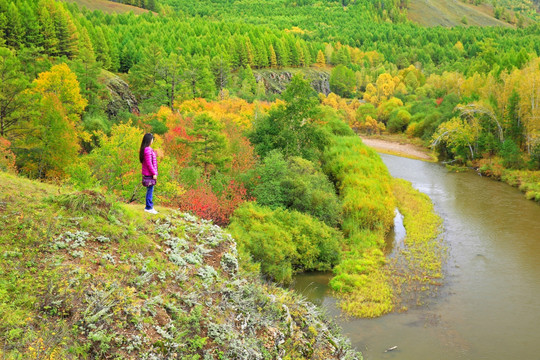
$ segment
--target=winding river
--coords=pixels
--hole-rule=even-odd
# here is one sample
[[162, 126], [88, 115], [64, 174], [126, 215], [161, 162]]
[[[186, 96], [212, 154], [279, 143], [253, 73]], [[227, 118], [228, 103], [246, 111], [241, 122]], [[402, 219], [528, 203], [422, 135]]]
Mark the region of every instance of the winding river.
[[[346, 319], [336, 307], [336, 300], [330, 296], [327, 284], [330, 276], [326, 274], [304, 274], [297, 277], [294, 286], [314, 302], [322, 305], [338, 322], [352, 342], [367, 360], [390, 359], [409, 360], [478, 359], [503, 360], [516, 359], [520, 360], [540, 359], [540, 205], [528, 200], [515, 188], [471, 173], [450, 173], [442, 165], [381, 154], [392, 176], [412, 181], [414, 187], [428, 195], [434, 203], [435, 209], [444, 221], [444, 240], [449, 250], [444, 284], [437, 295], [422, 307], [409, 309], [407, 313], [395, 313], [375, 319]], [[395, 242], [402, 241], [403, 232], [398, 213], [396, 220]], [[396, 345], [396, 350], [384, 352]]]

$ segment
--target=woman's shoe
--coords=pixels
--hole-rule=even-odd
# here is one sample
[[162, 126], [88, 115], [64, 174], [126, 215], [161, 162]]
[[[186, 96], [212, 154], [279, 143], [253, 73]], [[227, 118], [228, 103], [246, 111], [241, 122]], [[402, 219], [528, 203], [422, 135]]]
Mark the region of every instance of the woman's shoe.
[[146, 209], [143, 211], [153, 214], [158, 214], [158, 213], [155, 209], [151, 208], [153, 209]]

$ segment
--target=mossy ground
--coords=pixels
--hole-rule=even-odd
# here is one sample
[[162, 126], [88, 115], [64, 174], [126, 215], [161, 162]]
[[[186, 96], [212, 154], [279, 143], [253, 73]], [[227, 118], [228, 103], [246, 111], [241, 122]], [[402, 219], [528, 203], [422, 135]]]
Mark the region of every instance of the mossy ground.
[[122, 204], [97, 192], [74, 193], [71, 189], [35, 182], [0, 172], [0, 358], [11, 359], [271, 359], [279, 357], [293, 359], [356, 359], [361, 358], [317, 308], [296, 294], [261, 282], [257, 275], [239, 270], [235, 241], [218, 227], [189, 215], [158, 207], [159, 215], [152, 216], [142, 211], [142, 206]]

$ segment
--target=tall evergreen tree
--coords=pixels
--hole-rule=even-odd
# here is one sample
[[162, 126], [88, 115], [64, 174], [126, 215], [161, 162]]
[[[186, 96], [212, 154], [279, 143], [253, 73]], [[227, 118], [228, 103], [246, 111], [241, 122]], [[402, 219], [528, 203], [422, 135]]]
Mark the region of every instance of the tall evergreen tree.
[[10, 47], [17, 49], [19, 49], [23, 43], [25, 31], [19, 11], [16, 5], [12, 2], [9, 6], [7, 10], [6, 16], [7, 20], [7, 25], [4, 31], [4, 35], [6, 39], [6, 44]]
[[209, 60], [206, 57], [194, 56], [187, 63], [187, 68], [185, 72], [185, 76], [190, 98], [206, 97], [215, 97], [215, 84], [210, 68]]
[[32, 103], [30, 94], [26, 91], [29, 87], [30, 83], [27, 77], [22, 70], [20, 62], [13, 51], [4, 47], [0, 47], [0, 136], [5, 137], [11, 137], [14, 132], [22, 132], [22, 122], [32, 116], [30, 104]]
[[110, 56], [110, 51], [108, 42], [101, 27], [97, 27], [94, 34], [93, 39], [93, 47], [95, 51], [96, 58], [101, 64], [103, 68], [107, 69], [111, 69], [112, 64]]
[[71, 62], [71, 67], [77, 76], [80, 86], [81, 94], [88, 102], [87, 112], [96, 112], [100, 110], [100, 93], [102, 89], [102, 86], [98, 80], [98, 77], [101, 71], [100, 65], [96, 60], [92, 44], [89, 37], [87, 30], [83, 28], [79, 39], [78, 54], [76, 58]]
[[504, 117], [505, 123], [507, 130], [506, 136], [512, 139], [520, 148], [523, 146], [524, 138], [524, 127], [521, 121], [519, 111], [519, 106], [520, 98], [519, 93], [515, 89], [508, 100], [508, 104], [506, 108], [506, 113]]
[[209, 170], [214, 169], [223, 170], [225, 165], [232, 159], [224, 155], [227, 145], [227, 140], [225, 136], [221, 131], [224, 126], [207, 114], [202, 114], [195, 117], [193, 124], [193, 128], [187, 132], [194, 140], [188, 144], [192, 149], [192, 156], [191, 160], [192, 164], [203, 167], [204, 174], [209, 174]]
[[229, 63], [223, 54], [215, 56], [212, 60], [212, 72], [214, 76], [216, 88], [219, 92], [228, 86], [230, 79], [230, 67]]
[[58, 40], [56, 37], [56, 33], [53, 20], [49, 11], [45, 5], [45, 1], [40, 1], [38, 9], [40, 26], [42, 34], [42, 44], [38, 44], [44, 48], [45, 53], [52, 56], [56, 56], [58, 52]]
[[162, 61], [160, 68], [160, 79], [158, 82], [162, 89], [165, 95], [167, 105], [168, 105], [173, 112], [176, 108], [174, 107], [176, 99], [179, 94], [181, 86], [183, 82], [183, 74], [186, 68], [186, 63], [182, 56], [174, 52]]
[[163, 60], [163, 51], [157, 44], [153, 44], [147, 48], [146, 48], [140, 61], [131, 68], [129, 74], [130, 83], [137, 97], [143, 101], [151, 98], [155, 95], [156, 87], [159, 77], [160, 67]]
[[324, 67], [326, 64], [326, 59], [324, 54], [320, 49], [317, 54], [316, 62], [317, 66], [322, 67]]
[[270, 63], [270, 67], [273, 68], [277, 68], [278, 64], [277, 62], [277, 58], [273, 45], [270, 45], [269, 54], [270, 52], [270, 57], [269, 59]]

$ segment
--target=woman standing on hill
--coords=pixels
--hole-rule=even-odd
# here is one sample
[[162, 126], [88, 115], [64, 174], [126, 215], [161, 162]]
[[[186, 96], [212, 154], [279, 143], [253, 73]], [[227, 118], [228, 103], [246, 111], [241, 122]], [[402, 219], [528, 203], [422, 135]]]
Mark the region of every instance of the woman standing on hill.
[[139, 159], [142, 165], [142, 182], [143, 186], [147, 187], [145, 211], [152, 214], [157, 214], [157, 212], [153, 206], [153, 191], [156, 183], [158, 172], [156, 152], [150, 147], [155, 137], [150, 132], [144, 135], [141, 145], [139, 155]]

